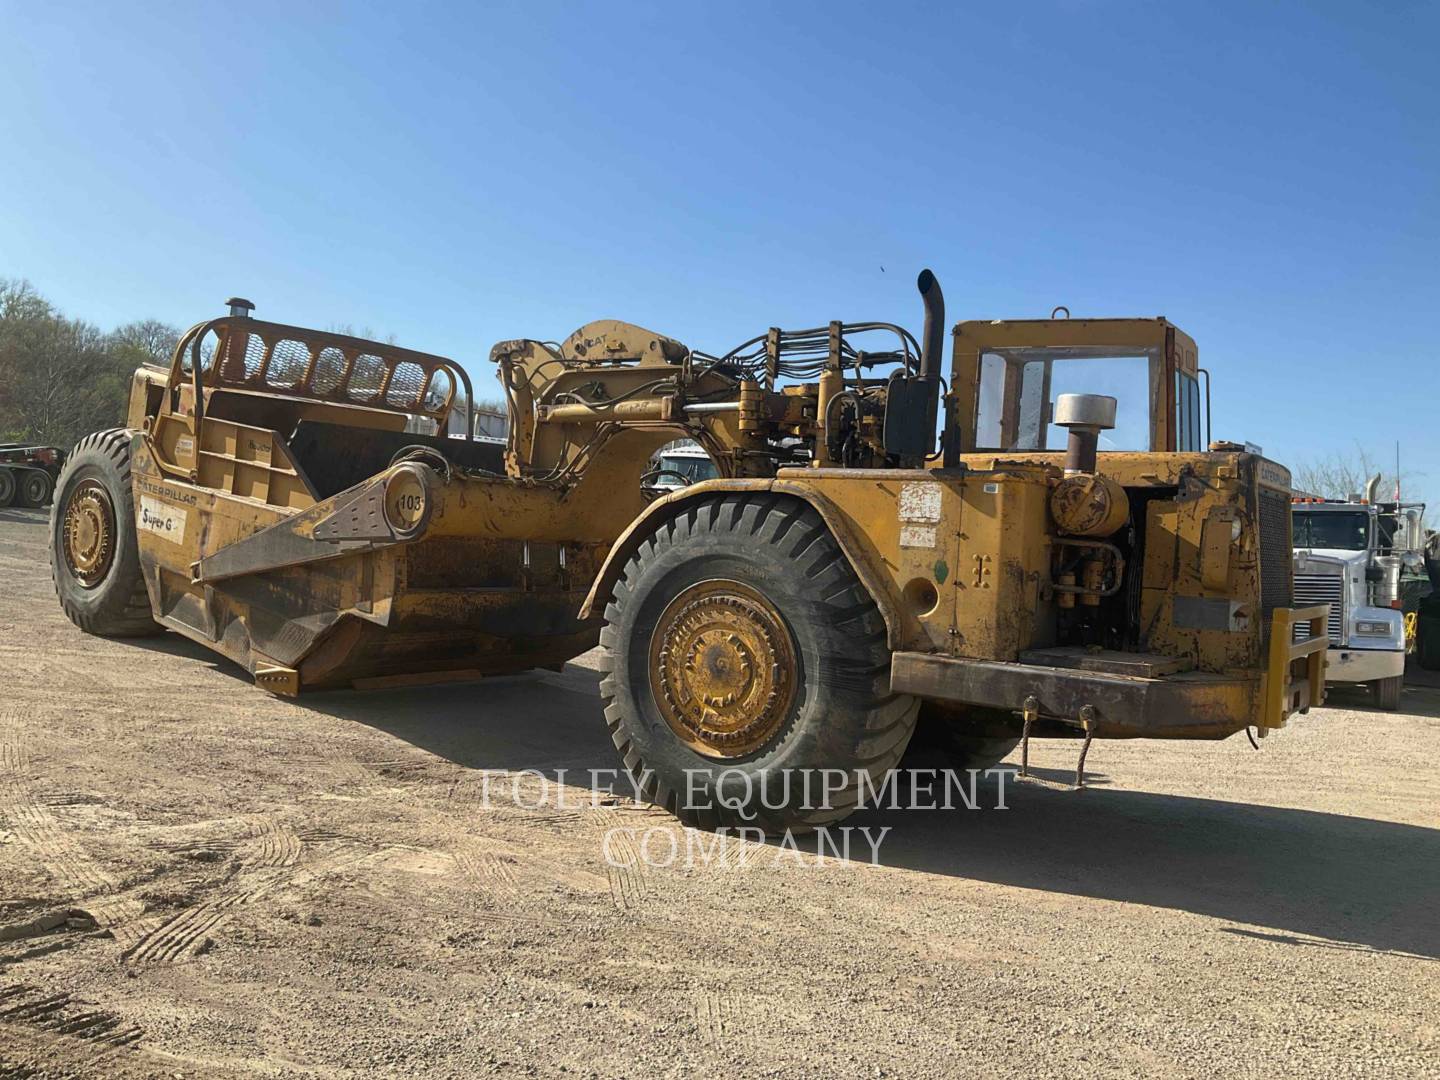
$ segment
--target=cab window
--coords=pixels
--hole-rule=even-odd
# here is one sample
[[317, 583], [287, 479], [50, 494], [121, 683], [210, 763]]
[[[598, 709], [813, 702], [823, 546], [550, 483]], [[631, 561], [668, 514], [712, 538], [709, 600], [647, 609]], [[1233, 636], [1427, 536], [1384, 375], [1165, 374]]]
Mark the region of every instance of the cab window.
[[1197, 378], [1178, 372], [1175, 375], [1175, 413], [1176, 449], [1181, 452], [1198, 452], [1204, 449], [1202, 443], [1200, 390]]
[[1369, 547], [1370, 516], [1363, 512], [1339, 511], [1313, 511], [1295, 510], [1293, 514], [1293, 547], [1301, 548], [1363, 551]]
[[1148, 450], [1152, 445], [1150, 403], [1159, 365], [1159, 352], [1152, 350], [1133, 352], [1103, 348], [1059, 348], [1025, 347], [987, 351], [981, 355], [975, 443], [977, 450], [1043, 450], [1064, 448], [1069, 433], [1050, 422], [1054, 400], [1063, 393], [1107, 394], [1117, 399], [1116, 428], [1101, 433], [1099, 450]]

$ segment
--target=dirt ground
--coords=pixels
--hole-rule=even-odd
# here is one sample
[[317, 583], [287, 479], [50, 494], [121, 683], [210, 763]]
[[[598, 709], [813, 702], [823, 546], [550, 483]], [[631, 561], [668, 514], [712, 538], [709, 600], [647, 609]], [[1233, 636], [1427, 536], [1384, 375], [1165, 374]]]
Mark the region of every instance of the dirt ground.
[[[620, 794], [590, 806], [585, 770], [616, 767], [599, 711], [593, 656], [554, 672], [434, 688], [324, 694], [293, 704], [258, 691], [240, 671], [174, 635], [137, 643], [87, 638], [63, 619], [51, 592], [42, 512], [0, 511], [0, 1076], [677, 1076], [1221, 1075], [1290, 1076], [1440, 1074], [1440, 689], [1407, 688], [1402, 713], [1371, 712], [1363, 694], [1341, 694], [1253, 751], [1243, 738], [1215, 744], [1096, 743], [1088, 791], [1012, 781], [980, 787], [977, 810], [867, 811], [847, 823], [886, 829], [876, 865], [806, 855], [738, 839], [685, 860], [698, 835]], [[1075, 745], [1040, 742], [1031, 751], [1041, 775], [1059, 781], [1074, 767]]]

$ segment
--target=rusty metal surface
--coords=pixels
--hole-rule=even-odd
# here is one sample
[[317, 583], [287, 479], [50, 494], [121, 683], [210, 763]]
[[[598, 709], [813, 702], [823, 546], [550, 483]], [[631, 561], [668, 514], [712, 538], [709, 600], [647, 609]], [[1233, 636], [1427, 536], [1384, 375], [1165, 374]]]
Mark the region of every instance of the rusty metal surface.
[[650, 679], [657, 707], [678, 738], [700, 754], [715, 758], [740, 758], [766, 744], [790, 717], [796, 695], [799, 671], [793, 638], [777, 608], [758, 590], [733, 580], [710, 580], [690, 586], [675, 597], [661, 613], [652, 636], [649, 653]]
[[1252, 702], [1259, 691], [1259, 677], [1237, 678], [1193, 672], [1158, 678], [1144, 678], [1049, 666], [939, 656], [927, 653], [901, 652], [892, 657], [891, 689], [897, 692], [971, 705], [1017, 709], [1030, 696], [1037, 700], [1037, 715], [1081, 728], [1081, 711], [1088, 706], [1093, 710], [1096, 737], [1225, 738], [1252, 723]]
[[85, 479], [74, 491], [64, 509], [62, 520], [62, 551], [70, 570], [83, 586], [90, 587], [99, 582], [110, 568], [116, 545], [116, 524], [113, 504], [103, 484], [95, 479]]

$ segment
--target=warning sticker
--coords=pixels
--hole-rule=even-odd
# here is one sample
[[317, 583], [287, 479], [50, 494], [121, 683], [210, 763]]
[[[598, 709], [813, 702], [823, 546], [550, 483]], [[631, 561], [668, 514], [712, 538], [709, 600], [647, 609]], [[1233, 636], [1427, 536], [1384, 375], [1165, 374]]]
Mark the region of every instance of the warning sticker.
[[932, 548], [936, 547], [937, 530], [934, 526], [912, 525], [901, 526], [900, 539], [900, 548]]
[[942, 485], [935, 482], [915, 482], [905, 484], [901, 487], [898, 506], [899, 519], [902, 521], [936, 523], [941, 520]]
[[153, 532], [176, 544], [183, 543], [187, 514], [185, 510], [160, 501], [151, 497], [142, 495], [140, 499], [138, 527]]

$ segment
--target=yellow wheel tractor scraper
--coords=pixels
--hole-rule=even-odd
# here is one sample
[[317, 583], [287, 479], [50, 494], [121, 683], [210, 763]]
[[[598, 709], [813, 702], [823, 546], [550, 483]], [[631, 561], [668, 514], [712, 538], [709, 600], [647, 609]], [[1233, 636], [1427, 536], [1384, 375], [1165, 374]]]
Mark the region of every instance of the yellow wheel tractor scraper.
[[[82, 439], [58, 479], [52, 516], [52, 572], [62, 608], [81, 629], [110, 636], [174, 630], [234, 660], [272, 693], [509, 673], [559, 665], [598, 644], [604, 647], [603, 712], [623, 761], [650, 797], [692, 823], [809, 826], [840, 818], [899, 758], [922, 716], [963, 764], [984, 768], [1028, 736], [1091, 738], [1223, 738], [1252, 726], [1262, 734], [1321, 699], [1324, 610], [1291, 608], [1289, 472], [1236, 444], [1204, 444], [1195, 343], [1163, 318], [969, 321], [955, 326], [947, 392], [941, 374], [945, 327], [940, 287], [928, 270], [918, 279], [926, 314], [921, 341], [895, 323], [838, 323], [797, 331], [771, 329], [718, 356], [622, 321], [591, 322], [559, 344], [517, 338], [490, 352], [510, 407], [507, 445], [446, 436], [453, 412], [468, 434], [472, 392], [465, 369], [438, 355], [255, 319], [246, 301], [185, 333], [167, 370], [144, 367], [134, 376], [126, 426]], [[644, 486], [651, 455], [676, 438], [694, 439], [711, 457], [719, 477], [675, 490]], [[821, 806], [794, 777], [820, 770], [847, 777]]]

